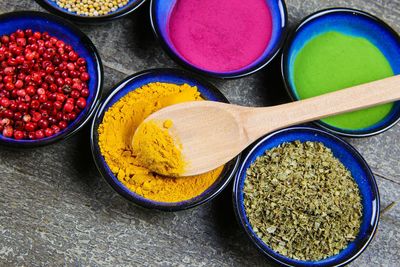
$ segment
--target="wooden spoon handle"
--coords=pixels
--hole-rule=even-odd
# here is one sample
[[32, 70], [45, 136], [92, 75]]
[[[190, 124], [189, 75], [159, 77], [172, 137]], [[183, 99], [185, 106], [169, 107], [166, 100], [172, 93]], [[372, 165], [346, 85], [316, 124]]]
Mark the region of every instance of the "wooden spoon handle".
[[[255, 109], [249, 117], [247, 122], [250, 129], [247, 131], [252, 132], [252, 138], [256, 139], [263, 135], [266, 131], [265, 127], [259, 126], [269, 124], [268, 132], [290, 126], [323, 118], [342, 113], [400, 100], [400, 75], [364, 84], [341, 90], [319, 96], [273, 107]], [[257, 131], [257, 126], [265, 129]]]

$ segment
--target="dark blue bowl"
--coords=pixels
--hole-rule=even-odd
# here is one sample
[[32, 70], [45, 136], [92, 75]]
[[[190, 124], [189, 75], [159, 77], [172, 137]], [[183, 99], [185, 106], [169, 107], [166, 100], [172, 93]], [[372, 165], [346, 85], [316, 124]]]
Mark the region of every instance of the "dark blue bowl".
[[225, 97], [219, 90], [209, 83], [194, 77], [189, 73], [185, 71], [174, 69], [151, 69], [132, 75], [121, 82], [112, 89], [101, 105], [96, 114], [93, 121], [91, 131], [91, 147], [93, 156], [98, 169], [102, 175], [111, 186], [114, 189], [120, 194], [129, 200], [143, 207], [168, 211], [174, 211], [188, 209], [204, 203], [212, 199], [222, 192], [234, 175], [239, 162], [239, 156], [227, 163], [220, 176], [205, 192], [196, 197], [186, 201], [172, 203], [166, 202], [159, 202], [147, 199], [133, 192], [123, 185], [111, 171], [100, 152], [98, 136], [98, 128], [102, 121], [105, 113], [109, 108], [128, 93], [149, 83], [156, 82], [162, 82], [178, 84], [188, 84], [192, 86], [196, 86], [204, 99], [229, 103]]
[[79, 15], [74, 12], [71, 12], [64, 8], [59, 7], [56, 2], [52, 0], [36, 0], [37, 3], [50, 12], [58, 15], [75, 22], [82, 23], [87, 23], [91, 24], [104, 22], [120, 18], [127, 15], [135, 10], [147, 0], [130, 0], [127, 5], [119, 8], [115, 11], [105, 15], [97, 16], [87, 16]]
[[[282, 59], [282, 73], [288, 93], [293, 100], [299, 100], [300, 98], [296, 90], [293, 75], [293, 70], [294, 62], [298, 53], [305, 44], [314, 37], [318, 35], [332, 30], [355, 36], [366, 38], [380, 50], [386, 58], [393, 70], [394, 74], [400, 74], [400, 38], [398, 34], [384, 22], [377, 18], [367, 13], [357, 10], [345, 8], [334, 8], [316, 12], [303, 20], [295, 30], [286, 45], [283, 52]], [[343, 136], [354, 137], [365, 137], [384, 132], [396, 124], [400, 119], [400, 101], [397, 101], [391, 111], [383, 120], [368, 128], [353, 130], [339, 128], [321, 121], [315, 121], [317, 125], [329, 131]]]
[[177, 1], [178, 0], [151, 0], [151, 22], [155, 35], [156, 35], [165, 51], [179, 64], [193, 71], [210, 76], [220, 78], [237, 78], [249, 75], [265, 67], [278, 53], [283, 45], [286, 36], [287, 18], [287, 13], [286, 6], [283, 0], [266, 0], [271, 12], [271, 16], [273, 21], [273, 27], [271, 39], [267, 47], [264, 52], [259, 58], [249, 65], [241, 69], [229, 72], [216, 72], [197, 67], [188, 61], [175, 49], [168, 33], [169, 17]]
[[[308, 127], [293, 127], [287, 129], [281, 130], [264, 137], [253, 146], [240, 166], [235, 178], [233, 194], [235, 212], [240, 224], [257, 248], [275, 262], [285, 266], [341, 266], [350, 262], [359, 256], [366, 248], [372, 239], [376, 231], [378, 225], [380, 208], [380, 201], [378, 189], [375, 179], [368, 165], [361, 155], [349, 144], [343, 140], [325, 131]], [[346, 248], [336, 255], [320, 261], [302, 261], [289, 258], [277, 253], [267, 246], [254, 232], [247, 218], [243, 202], [243, 192], [244, 182], [246, 178], [246, 171], [256, 158], [264, 154], [266, 150], [276, 147], [285, 142], [291, 142], [297, 140], [302, 142], [309, 141], [321, 142], [327, 147], [331, 149], [336, 158], [338, 158], [351, 173], [360, 190], [362, 198], [363, 212], [362, 222], [359, 233], [355, 240], [349, 244]]]
[[72, 46], [79, 55], [86, 59], [88, 72], [90, 76], [89, 86], [90, 94], [87, 100], [87, 105], [78, 116], [67, 128], [52, 136], [37, 140], [17, 140], [5, 137], [0, 134], [0, 144], [11, 145], [18, 147], [29, 147], [46, 145], [69, 137], [81, 129], [88, 121], [93, 114], [99, 102], [99, 98], [101, 94], [103, 75], [103, 69], [100, 57], [94, 45], [87, 36], [72, 24], [61, 18], [51, 14], [39, 12], [25, 11], [8, 13], [0, 15], [0, 35], [13, 33], [18, 29], [26, 29], [30, 28], [34, 31], [47, 32], [52, 36], [54, 36]]

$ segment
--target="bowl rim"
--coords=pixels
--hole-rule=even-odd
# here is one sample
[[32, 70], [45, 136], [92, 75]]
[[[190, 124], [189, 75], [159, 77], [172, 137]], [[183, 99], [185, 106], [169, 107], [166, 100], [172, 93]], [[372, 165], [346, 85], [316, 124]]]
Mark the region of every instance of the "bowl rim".
[[88, 36], [75, 25], [61, 17], [53, 14], [37, 11], [14, 11], [0, 14], [0, 19], [11, 17], [24, 17], [27, 15], [33, 15], [37, 17], [42, 17], [46, 19], [51, 20], [55, 23], [60, 24], [71, 29], [81, 40], [81, 43], [93, 54], [93, 58], [98, 75], [98, 84], [94, 89], [96, 93], [93, 99], [93, 102], [80, 123], [71, 128], [67, 127], [65, 132], [48, 139], [40, 139], [29, 142], [23, 142], [13, 139], [3, 140], [5, 139], [0, 139], [0, 145], [9, 146], [19, 148], [31, 148], [49, 145], [68, 138], [72, 136], [82, 129], [85, 126], [95, 113], [100, 102], [103, 87], [104, 71], [102, 61], [97, 49]]
[[[300, 101], [296, 98], [293, 87], [291, 88], [286, 69], [287, 65], [286, 63], [289, 49], [299, 30], [300, 30], [311, 21], [320, 17], [336, 13], [351, 13], [355, 15], [360, 15], [371, 19], [388, 30], [398, 42], [400, 45], [400, 35], [389, 25], [384, 21], [376, 16], [364, 11], [358, 9], [343, 7], [334, 7], [319, 10], [310, 14], [301, 20], [293, 30], [289, 34], [286, 42], [283, 48], [281, 58], [281, 74], [285, 89], [287, 93], [292, 101]], [[320, 120], [312, 121], [314, 125], [332, 133], [345, 137], [358, 138], [370, 137], [384, 132], [395, 126], [400, 120], [400, 112], [399, 115], [394, 121], [375, 130], [367, 130], [363, 133], [351, 132], [334, 127], [324, 123]]]
[[[306, 126], [292, 126], [294, 127], [285, 128], [266, 135], [254, 143], [244, 157], [236, 173], [233, 184], [232, 196], [235, 216], [240, 226], [255, 247], [266, 256], [273, 261], [282, 265], [283, 266], [295, 266], [282, 261], [276, 258], [266, 250], [263, 247], [253, 235], [252, 227], [246, 224], [244, 217], [246, 217], [245, 211], [240, 209], [241, 204], [239, 201], [239, 196], [241, 193], [239, 186], [241, 179], [241, 174], [243, 173], [245, 164], [256, 149], [274, 136], [283, 133], [293, 131], [309, 131], [325, 135], [329, 138], [335, 140], [348, 149], [348, 151], [358, 159], [365, 170], [372, 190], [376, 196], [376, 202], [374, 205], [376, 209], [376, 214], [373, 223], [372, 229], [369, 233], [368, 239], [364, 241], [364, 243], [360, 249], [357, 249], [349, 259], [336, 265], [320, 265], [323, 266], [343, 266], [353, 261], [361, 255], [372, 241], [376, 233], [380, 219], [380, 198], [379, 189], [374, 175], [369, 165], [360, 153], [349, 143], [340, 137], [322, 129]], [[303, 264], [300, 266], [308, 266], [307, 264]], [[290, 259], [289, 257], [283, 256], [284, 257]], [[320, 261], [313, 261], [316, 263]], [[266, 246], [268, 245], [264, 244], [262, 245]]]
[[72, 21], [80, 23], [98, 23], [105, 22], [117, 19], [125, 16], [129, 14], [141, 6], [147, 0], [131, 0], [131, 2], [126, 5], [122, 7], [118, 10], [105, 15], [97, 16], [88, 16], [78, 15], [60, 7], [55, 7], [48, 2], [53, 0], [35, 0], [40, 6], [50, 12], [65, 18]]
[[172, 58], [174, 62], [187, 69], [193, 72], [211, 77], [223, 79], [236, 79], [245, 77], [255, 73], [259, 71], [268, 65], [272, 60], [276, 58], [283, 48], [287, 38], [288, 28], [288, 13], [286, 4], [284, 0], [275, 0], [281, 4], [283, 13], [281, 13], [284, 23], [281, 29], [282, 33], [279, 42], [277, 42], [276, 47], [270, 57], [249, 69], [240, 71], [236, 71], [231, 73], [223, 73], [204, 70], [193, 65], [186, 61], [181, 59], [170, 47], [162, 36], [159, 28], [155, 20], [155, 4], [157, 0], [150, 0], [150, 20], [154, 35], [159, 42], [164, 51]]
[[125, 88], [125, 84], [146, 75], [169, 74], [175, 75], [188, 78], [189, 80], [193, 79], [200, 84], [225, 101], [228, 102], [225, 96], [213, 85], [207, 81], [185, 70], [170, 68], [153, 68], [138, 72], [127, 77], [115, 85], [102, 100], [91, 123], [90, 136], [90, 144], [93, 158], [96, 166], [101, 175], [113, 189], [127, 200], [145, 208], [171, 212], [189, 209], [205, 203], [213, 199], [223, 191], [231, 181], [235, 174], [240, 162], [240, 154], [229, 162], [230, 166], [223, 170], [222, 176], [219, 187], [216, 188], [207, 195], [200, 198], [211, 186], [198, 196], [188, 200], [177, 202], [160, 202], [145, 198], [137, 194], [129, 189], [121, 183], [117, 183], [109, 174], [107, 169], [101, 158], [103, 158], [100, 152], [98, 144], [98, 137], [95, 132], [98, 128], [99, 122], [97, 122], [98, 119], [102, 119], [106, 110], [105, 108], [115, 95]]

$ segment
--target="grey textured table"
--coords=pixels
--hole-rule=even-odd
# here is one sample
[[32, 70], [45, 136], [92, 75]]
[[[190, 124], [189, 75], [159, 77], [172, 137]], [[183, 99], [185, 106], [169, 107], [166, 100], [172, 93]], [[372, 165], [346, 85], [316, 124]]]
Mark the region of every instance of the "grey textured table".
[[[112, 190], [100, 176], [92, 161], [89, 146], [89, 132], [88, 127], [69, 140], [40, 149], [17, 151], [4, 147], [0, 149], [0, 266], [56, 266], [60, 265], [75, 266], [127, 266], [131, 265], [194, 266], [255, 266], [268, 265], [267, 261], [252, 245], [236, 223], [233, 213], [229, 188], [212, 202], [185, 212], [169, 213], [146, 210], [132, 205]], [[105, 67], [105, 92], [126, 76], [148, 68], [159, 67], [176, 67], [173, 61], [163, 52], [151, 33], [148, 15], [148, 4], [127, 17], [107, 24], [95, 26], [81, 26], [82, 30], [87, 33], [99, 50]], [[400, 198], [400, 124], [376, 137], [350, 141], [363, 155], [372, 167], [378, 181], [383, 207]], [[287, 101], [280, 79], [279, 63], [276, 59], [273, 64], [257, 74], [242, 79], [229, 81], [212, 80], [232, 102], [247, 105], [262, 106]], [[377, 234], [368, 249], [354, 262], [352, 266], [400, 266], [400, 204], [382, 216]], [[340, 6], [352, 7], [365, 10], [380, 17], [400, 33], [400, 0], [363, 1], [359, 0], [345, 1], [287, 0], [291, 27], [304, 16], [322, 8]], [[33, 0], [0, 0], [0, 13], [16, 10], [42, 10]]]

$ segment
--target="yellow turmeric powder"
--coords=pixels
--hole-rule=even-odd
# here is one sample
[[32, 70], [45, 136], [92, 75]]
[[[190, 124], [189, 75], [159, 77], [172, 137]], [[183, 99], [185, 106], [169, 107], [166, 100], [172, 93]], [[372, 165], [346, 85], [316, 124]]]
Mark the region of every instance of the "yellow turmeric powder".
[[170, 120], [163, 121], [162, 125], [158, 125], [156, 121], [150, 120], [141, 124], [134, 135], [133, 142], [133, 152], [140, 164], [145, 167], [159, 174], [174, 176], [179, 176], [184, 172], [185, 162], [181, 152], [182, 149], [177, 140], [172, 137], [169, 132], [168, 129], [172, 127], [173, 122]]
[[163, 126], [164, 128], [169, 129], [173, 126], [173, 124], [172, 120], [169, 119], [164, 121]]
[[110, 169], [125, 186], [132, 191], [148, 199], [163, 202], [178, 202], [191, 199], [201, 194], [213, 184], [218, 178], [223, 170], [223, 165], [215, 170], [205, 174], [188, 177], [166, 177], [152, 172], [141, 164], [135, 155], [132, 145], [132, 137], [136, 130], [144, 119], [156, 111], [164, 107], [175, 104], [190, 101], [198, 101], [203, 100], [200, 95], [196, 87], [192, 87], [186, 84], [180, 85], [165, 83], [150, 83], [127, 94], [107, 110], [101, 123], [98, 130], [99, 136], [99, 146], [102, 154], [106, 162]]

